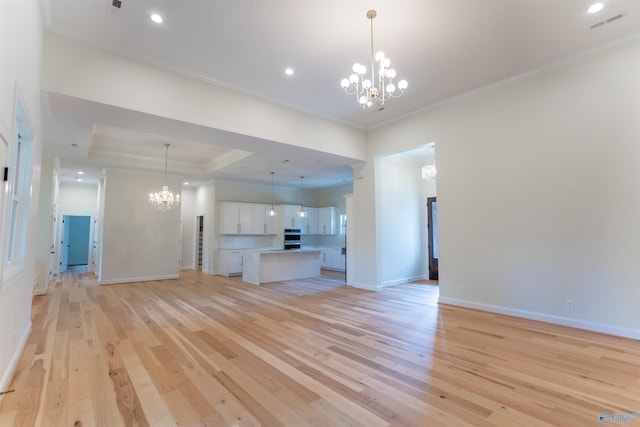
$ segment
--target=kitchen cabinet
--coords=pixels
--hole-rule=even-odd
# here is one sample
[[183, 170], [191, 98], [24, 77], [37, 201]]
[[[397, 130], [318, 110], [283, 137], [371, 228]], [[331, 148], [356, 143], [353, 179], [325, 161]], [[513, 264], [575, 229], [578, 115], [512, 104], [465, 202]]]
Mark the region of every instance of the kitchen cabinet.
[[317, 234], [327, 234], [331, 235], [336, 234], [336, 207], [323, 207], [318, 209], [318, 230]]
[[345, 271], [345, 257], [342, 253], [342, 248], [326, 248], [322, 250], [321, 261], [321, 268], [340, 271]]
[[[293, 228], [302, 230], [307, 224], [306, 218], [302, 218], [297, 215], [298, 210], [299, 212], [300, 206], [298, 205], [284, 205], [283, 226], [284, 229]], [[307, 208], [304, 209], [307, 210]]]
[[273, 218], [266, 215], [268, 205], [250, 203], [228, 202], [220, 202], [220, 234], [242, 234], [246, 235], [269, 234], [275, 234]]
[[243, 251], [239, 250], [219, 250], [219, 256], [220, 274], [225, 276], [240, 275], [243, 273]]
[[252, 230], [251, 234], [276, 234], [274, 225], [274, 217], [269, 216], [267, 212], [270, 207], [271, 206], [259, 204], [251, 204], [252, 218]]
[[318, 234], [319, 214], [319, 209], [311, 207], [305, 207], [306, 212], [307, 211], [308, 215], [306, 219], [306, 223], [301, 230], [302, 234]]

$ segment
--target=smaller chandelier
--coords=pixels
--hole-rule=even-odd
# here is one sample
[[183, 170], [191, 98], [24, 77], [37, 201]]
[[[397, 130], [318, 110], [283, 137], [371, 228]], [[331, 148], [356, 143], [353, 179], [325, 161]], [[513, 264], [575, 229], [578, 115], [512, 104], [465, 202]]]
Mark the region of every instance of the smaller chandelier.
[[[383, 52], [379, 51], [374, 56], [373, 39], [373, 20], [378, 13], [374, 10], [369, 10], [366, 16], [370, 19], [371, 25], [371, 78], [366, 77], [367, 70], [365, 66], [358, 63], [354, 64], [352, 68], [353, 72], [348, 79], [346, 78], [341, 81], [341, 85], [347, 95], [355, 95], [358, 102], [365, 110], [370, 107], [375, 103], [381, 107], [388, 99], [400, 97], [408, 86], [407, 80], [400, 80], [397, 86], [392, 82], [396, 75], [396, 70], [390, 67], [390, 61]], [[374, 60], [378, 65], [378, 72], [376, 77], [374, 65]], [[400, 93], [395, 93], [397, 88]]]
[[301, 201], [300, 208], [297, 213], [298, 216], [302, 218], [306, 217], [308, 216], [308, 212], [304, 209], [303, 196], [303, 184], [304, 176], [300, 176], [301, 182]]
[[277, 216], [279, 214], [278, 213], [274, 206], [273, 201], [273, 194], [274, 176], [275, 172], [270, 172], [271, 176], [271, 203], [270, 207], [267, 211], [267, 215], [271, 217]]
[[[163, 185], [161, 191], [150, 193], [148, 201], [155, 208], [164, 212], [171, 209], [179, 207], [180, 203], [180, 195], [178, 194], [174, 195], [169, 189], [167, 185]], [[171, 144], [165, 143], [166, 150], [165, 157], [165, 161], [164, 180], [166, 183], [167, 175], [168, 148]]]
[[422, 167], [421, 173], [422, 177], [422, 180], [435, 180], [437, 175], [436, 165], [434, 164], [429, 164], [431, 165], [426, 165]]

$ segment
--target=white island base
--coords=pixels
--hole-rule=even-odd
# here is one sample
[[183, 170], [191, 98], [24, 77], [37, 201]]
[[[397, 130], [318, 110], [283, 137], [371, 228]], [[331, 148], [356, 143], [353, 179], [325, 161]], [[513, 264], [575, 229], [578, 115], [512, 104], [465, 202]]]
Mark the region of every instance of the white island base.
[[321, 250], [303, 249], [299, 250], [265, 250], [245, 251], [243, 257], [243, 281], [257, 285], [262, 283], [318, 277], [321, 275]]

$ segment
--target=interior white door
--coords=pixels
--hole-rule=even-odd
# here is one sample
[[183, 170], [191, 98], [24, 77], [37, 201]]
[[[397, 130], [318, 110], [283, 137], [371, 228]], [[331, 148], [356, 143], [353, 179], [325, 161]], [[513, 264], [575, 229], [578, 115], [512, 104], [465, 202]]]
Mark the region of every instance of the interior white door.
[[66, 216], [62, 219], [62, 232], [60, 265], [60, 273], [66, 272], [67, 268], [68, 260], [69, 240], [70, 228], [65, 220]]
[[[0, 169], [4, 175], [5, 168], [8, 167], [8, 157], [7, 159], [8, 144], [4, 137], [0, 132]], [[4, 205], [5, 195], [7, 186], [4, 187], [3, 191], [0, 191], [0, 223], [4, 223], [3, 219]], [[0, 245], [0, 260], [3, 253], [4, 245]], [[3, 231], [0, 229], [0, 241], [4, 242], [5, 240], [2, 235]]]
[[48, 273], [47, 284], [52, 280], [55, 273], [57, 271], [56, 266], [57, 258], [56, 253], [57, 231], [57, 215], [58, 217], [57, 209], [57, 203], [54, 204], [52, 208], [51, 223], [51, 236], [50, 245], [49, 266]]

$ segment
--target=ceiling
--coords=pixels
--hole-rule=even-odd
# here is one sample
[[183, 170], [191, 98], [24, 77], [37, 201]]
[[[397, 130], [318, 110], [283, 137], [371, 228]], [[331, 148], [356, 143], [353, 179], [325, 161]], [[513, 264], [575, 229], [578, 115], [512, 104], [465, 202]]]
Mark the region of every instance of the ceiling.
[[[123, 0], [119, 9], [112, 6], [112, 0], [43, 0], [45, 29], [117, 53], [331, 120], [368, 130], [421, 109], [493, 83], [548, 66], [564, 59], [640, 33], [640, 2], [636, 0], [604, 0], [604, 10], [593, 15], [586, 12], [592, 0], [417, 0], [391, 1], [333, 0], [278, 1], [260, 0]], [[252, 138], [53, 94], [45, 94], [45, 152], [60, 157], [65, 176], [73, 179], [80, 168], [92, 177], [106, 165], [162, 172], [165, 158], [164, 143], [170, 143], [169, 171], [193, 182], [224, 179], [270, 183], [269, 171], [275, 170], [277, 185], [297, 185], [304, 174], [306, 187], [332, 187], [350, 184], [352, 159]], [[353, 96], [347, 97], [340, 86], [341, 79], [350, 75], [353, 62], [370, 63], [370, 23], [365, 14], [370, 8], [378, 11], [374, 23], [374, 49], [384, 50], [400, 78], [410, 83], [403, 97], [386, 102], [383, 109], [362, 110]], [[434, 150], [418, 150], [416, 161], [429, 162]], [[165, 23], [155, 24], [149, 18], [152, 11], [162, 15]], [[295, 71], [291, 77], [283, 72], [288, 66]]]

